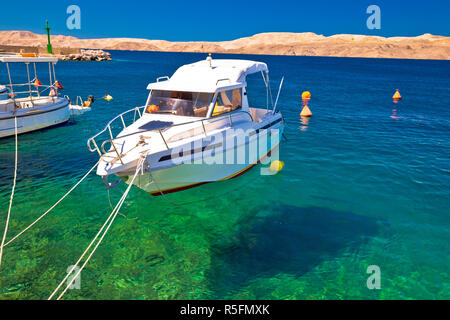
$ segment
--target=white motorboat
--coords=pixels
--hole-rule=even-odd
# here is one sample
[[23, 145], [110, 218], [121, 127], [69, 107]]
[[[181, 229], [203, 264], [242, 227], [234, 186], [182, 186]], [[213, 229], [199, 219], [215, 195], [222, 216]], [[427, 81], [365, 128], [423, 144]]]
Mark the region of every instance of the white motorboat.
[[[9, 80], [9, 85], [0, 86], [0, 138], [15, 135], [15, 118], [17, 118], [17, 133], [19, 134], [41, 129], [63, 123], [69, 120], [71, 113], [69, 109], [69, 102], [66, 98], [59, 96], [58, 91], [61, 87], [59, 83], [56, 79], [54, 65], [57, 63], [58, 59], [54, 57], [28, 57], [10, 55], [6, 56], [0, 56], [0, 61], [6, 64]], [[10, 63], [24, 63], [26, 66], [28, 82], [21, 84], [13, 84], [10, 69]], [[36, 73], [36, 63], [48, 63], [50, 84], [48, 85], [42, 85], [38, 79]], [[34, 79], [30, 79], [30, 65], [33, 65], [35, 75]]]
[[[150, 83], [147, 89], [151, 90], [145, 105], [127, 111], [117, 116], [101, 131], [88, 140], [88, 147], [92, 153], [97, 151], [100, 157], [97, 174], [102, 176], [107, 186], [111, 188], [114, 184], [108, 182], [108, 176], [115, 175], [127, 183], [130, 183], [140, 163], [145, 162], [133, 184], [153, 195], [159, 195], [179, 191], [210, 182], [229, 179], [239, 176], [269, 156], [278, 146], [284, 125], [284, 120], [280, 112], [276, 110], [276, 101], [269, 110], [269, 100], [270, 92], [267, 64], [245, 60], [213, 59], [209, 56], [206, 60], [182, 66], [170, 77], [161, 77], [154, 83]], [[248, 107], [246, 76], [255, 73], [261, 73], [267, 88], [267, 108], [258, 108]], [[126, 125], [129, 117], [133, 118], [131, 125]], [[112, 135], [114, 130], [121, 130], [116, 136]]]

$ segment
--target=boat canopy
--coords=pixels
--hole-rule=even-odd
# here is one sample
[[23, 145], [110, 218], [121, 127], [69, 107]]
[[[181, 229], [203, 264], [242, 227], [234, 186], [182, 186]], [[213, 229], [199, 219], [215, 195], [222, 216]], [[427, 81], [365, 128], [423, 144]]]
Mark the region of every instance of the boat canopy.
[[148, 85], [147, 89], [158, 90], [180, 91], [193, 92], [212, 92], [246, 86], [246, 76], [254, 73], [263, 72], [268, 73], [268, 69], [265, 63], [247, 60], [213, 59], [210, 58], [205, 60], [183, 66], [176, 70], [172, 77], [165, 81], [159, 81]]
[[48, 62], [57, 63], [59, 58], [55, 57], [26, 57], [11, 55], [6, 55], [4, 56], [0, 56], [0, 62], [7, 63], [16, 63], [14, 62], [23, 63], [37, 63]]

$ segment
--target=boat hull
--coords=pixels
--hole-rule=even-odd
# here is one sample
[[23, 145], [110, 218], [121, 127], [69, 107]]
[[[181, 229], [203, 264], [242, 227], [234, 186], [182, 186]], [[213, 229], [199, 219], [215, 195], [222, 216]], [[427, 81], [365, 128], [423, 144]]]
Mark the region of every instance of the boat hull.
[[[278, 148], [282, 134], [283, 126], [279, 126], [276, 136], [270, 135], [267, 130], [262, 134], [258, 135], [257, 139], [265, 139], [270, 140], [266, 148], [258, 151], [255, 161], [239, 163], [225, 163], [219, 164], [213, 163], [212, 157], [204, 159], [199, 163], [184, 163], [161, 169], [153, 170], [151, 168], [136, 178], [134, 184], [141, 189], [155, 196], [181, 191], [212, 182], [227, 180], [240, 176], [262, 162], [267, 164], [274, 160], [278, 160]], [[240, 144], [235, 149], [222, 151], [223, 158], [227, 159], [227, 153], [239, 154], [241, 152], [248, 152], [249, 144]], [[127, 183], [131, 182], [132, 175], [119, 177]], [[262, 168], [261, 174], [267, 175], [272, 173], [268, 173], [268, 168]], [[217, 152], [213, 155], [217, 159]]]
[[15, 136], [15, 117], [17, 117], [17, 133], [20, 134], [37, 130], [57, 125], [66, 122], [70, 119], [71, 113], [69, 109], [69, 101], [62, 99], [53, 104], [45, 106], [37, 106], [33, 108], [20, 109], [14, 114], [11, 112], [0, 112], [0, 138]]

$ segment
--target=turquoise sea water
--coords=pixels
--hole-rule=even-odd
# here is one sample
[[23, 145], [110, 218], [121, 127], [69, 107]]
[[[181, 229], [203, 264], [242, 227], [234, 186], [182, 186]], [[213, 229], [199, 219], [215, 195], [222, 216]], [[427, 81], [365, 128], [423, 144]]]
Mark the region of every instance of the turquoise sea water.
[[[218, 57], [254, 59], [268, 63], [274, 92], [283, 74], [286, 80], [278, 103], [287, 123], [280, 156], [286, 167], [276, 176], [261, 176], [256, 168], [234, 180], [209, 184], [173, 195], [168, 199], [182, 205], [174, 206], [161, 197], [153, 197], [133, 187], [120, 213], [110, 231], [82, 274], [80, 290], [68, 290], [67, 299], [450, 299], [449, 257], [450, 227], [450, 62], [409, 60], [213, 55]], [[86, 140], [120, 112], [146, 102], [146, 84], [163, 75], [171, 75], [178, 66], [205, 58], [204, 54], [113, 52], [113, 62], [59, 62], [56, 73], [69, 96], [93, 94], [96, 98], [110, 93], [114, 98], [112, 102], [97, 101], [90, 112], [63, 126], [19, 136], [19, 169], [8, 239], [25, 227], [57, 201], [98, 159], [86, 149]], [[29, 231], [6, 248], [0, 270], [0, 299], [46, 299], [94, 236], [111, 211], [106, 190], [100, 178], [93, 174], [59, 206]], [[14, 138], [0, 139], [0, 226], [3, 231], [12, 184], [14, 160]], [[263, 81], [256, 75], [249, 79], [249, 101], [254, 106], [266, 106]], [[378, 265], [381, 270], [381, 290], [369, 290], [366, 285], [368, 265]], [[300, 119], [300, 96], [303, 89], [312, 92], [310, 107], [313, 113], [308, 123]], [[126, 186], [122, 184], [111, 191], [111, 201], [117, 202]], [[395, 105], [391, 98], [397, 87], [404, 99]], [[2, 65], [0, 83], [8, 81]], [[42, 83], [46, 80], [44, 66], [39, 72]], [[17, 75], [16, 82], [26, 80]]]

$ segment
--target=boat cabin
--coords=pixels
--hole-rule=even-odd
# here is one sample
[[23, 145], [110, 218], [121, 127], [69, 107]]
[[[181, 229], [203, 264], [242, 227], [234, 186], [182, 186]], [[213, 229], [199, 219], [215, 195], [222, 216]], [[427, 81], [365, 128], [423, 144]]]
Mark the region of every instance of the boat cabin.
[[175, 72], [171, 78], [167, 77], [158, 78], [157, 82], [149, 84], [147, 89], [151, 90], [146, 103], [146, 113], [167, 114], [179, 116], [206, 118], [217, 116], [240, 109], [249, 112], [249, 108], [246, 90], [246, 75], [261, 72], [265, 83], [268, 84], [268, 69], [265, 63], [243, 60], [230, 60], [226, 59], [214, 60], [209, 56], [206, 60], [182, 66]]
[[[15, 112], [16, 109], [22, 109], [51, 104], [57, 102], [59, 82], [56, 80], [55, 65], [59, 60], [55, 57], [26, 57], [14, 55], [5, 55], [0, 57], [0, 62], [5, 63], [8, 76], [9, 84], [0, 85], [0, 112]], [[14, 83], [10, 63], [22, 63], [26, 65], [27, 82], [23, 83]], [[45, 85], [40, 82], [37, 75], [37, 63], [48, 63], [49, 80], [49, 84]]]

